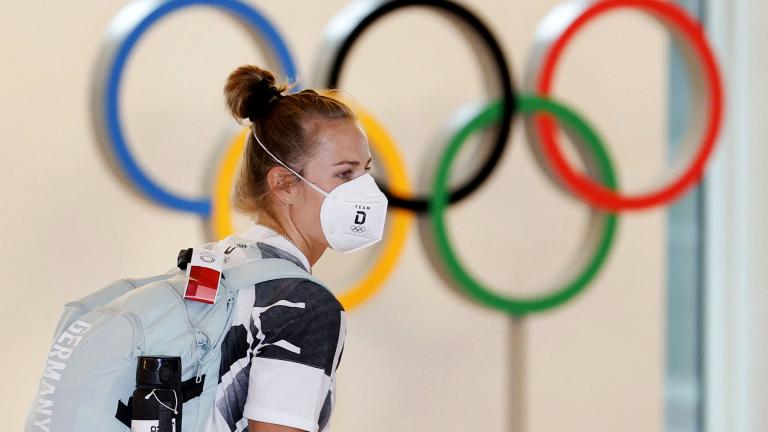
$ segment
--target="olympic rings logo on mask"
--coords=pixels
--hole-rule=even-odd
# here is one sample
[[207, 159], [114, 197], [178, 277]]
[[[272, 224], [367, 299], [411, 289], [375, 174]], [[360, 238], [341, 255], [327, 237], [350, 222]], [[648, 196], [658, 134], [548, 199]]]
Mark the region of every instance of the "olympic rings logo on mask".
[[[723, 87], [718, 65], [700, 24], [680, 7], [664, 0], [570, 0], [552, 9], [540, 23], [521, 93], [514, 85], [503, 50], [488, 27], [468, 9], [450, 0], [388, 0], [353, 2], [331, 22], [312, 81], [315, 88], [339, 88], [345, 60], [359, 37], [379, 19], [407, 7], [422, 7], [446, 17], [475, 48], [487, 83], [489, 103], [463, 109], [448, 127], [451, 136], [438, 161], [429, 197], [414, 197], [397, 146], [381, 124], [363, 108], [347, 100], [357, 114], [382, 165], [387, 183], [377, 180], [389, 201], [390, 215], [380, 257], [358, 283], [338, 296], [348, 310], [360, 305], [376, 293], [396, 265], [415, 215], [422, 215], [416, 225], [432, 265], [449, 285], [476, 302], [518, 316], [544, 311], [563, 304], [584, 290], [595, 277], [610, 251], [616, 229], [618, 212], [646, 209], [670, 203], [699, 182], [715, 146], [723, 119]], [[671, 180], [634, 196], [620, 193], [606, 146], [590, 125], [572, 109], [552, 99], [552, 86], [557, 66], [569, 42], [585, 25], [608, 13], [624, 8], [650, 15], [672, 34], [686, 60], [694, 101], [689, 138], [684, 142], [671, 171], [663, 177]], [[539, 165], [556, 187], [588, 203], [591, 215], [583, 256], [578, 257], [572, 271], [558, 280], [565, 280], [534, 297], [502, 296], [479, 281], [463, 266], [450, 244], [444, 218], [447, 207], [467, 197], [485, 182], [505, 152], [516, 114], [523, 114], [526, 135]], [[247, 130], [238, 133], [217, 165], [210, 197], [188, 199], [162, 186], [147, 175], [132, 156], [120, 122], [119, 92], [123, 69], [137, 41], [157, 21], [175, 11], [192, 6], [207, 6], [222, 10], [246, 26], [270, 61], [269, 67], [294, 82], [297, 68], [282, 36], [263, 14], [239, 0], [140, 0], [127, 5], [113, 20], [97, 71], [94, 90], [94, 119], [101, 143], [115, 171], [143, 196], [164, 207], [197, 214], [205, 219], [210, 234], [217, 239], [233, 233], [230, 198], [236, 167], [243, 151]], [[469, 136], [478, 132], [491, 150], [467, 182], [449, 191], [451, 164]], [[556, 138], [558, 125], [565, 131], [586, 168], [584, 174], [575, 170], [566, 159]]]

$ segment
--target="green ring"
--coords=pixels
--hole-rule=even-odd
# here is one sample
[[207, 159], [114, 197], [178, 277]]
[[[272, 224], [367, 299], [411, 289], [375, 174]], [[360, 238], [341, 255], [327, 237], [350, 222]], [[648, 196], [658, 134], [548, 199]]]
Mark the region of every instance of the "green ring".
[[[549, 293], [535, 297], [525, 297], [503, 296], [495, 293], [480, 282], [467, 271], [454, 252], [448, 238], [444, 217], [447, 203], [450, 166], [468, 137], [473, 133], [495, 124], [501, 115], [501, 106], [499, 102], [492, 102], [477, 115], [464, 124], [450, 140], [446, 150], [440, 158], [429, 203], [433, 242], [450, 279], [464, 292], [481, 303], [517, 316], [538, 312], [553, 308], [566, 302], [584, 289], [597, 273], [605, 261], [611, 247], [617, 224], [617, 216], [613, 213], [604, 213], [592, 208], [593, 213], [601, 213], [603, 219], [597, 244], [583, 269], [562, 286]], [[583, 146], [582, 150], [594, 158], [594, 168], [602, 183], [607, 187], [615, 190], [618, 186], [611, 161], [602, 141], [592, 128], [572, 110], [552, 100], [525, 95], [519, 99], [519, 107], [522, 113], [529, 115], [540, 112], [549, 113], [561, 122], [569, 132], [575, 133], [578, 138], [575, 142]]]

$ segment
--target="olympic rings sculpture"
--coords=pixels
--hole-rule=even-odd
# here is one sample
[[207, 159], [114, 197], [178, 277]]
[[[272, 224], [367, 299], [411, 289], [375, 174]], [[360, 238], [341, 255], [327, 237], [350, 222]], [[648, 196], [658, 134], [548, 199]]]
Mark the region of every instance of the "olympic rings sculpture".
[[[464, 110], [447, 127], [451, 134], [434, 173], [431, 194], [427, 197], [415, 197], [395, 142], [372, 114], [348, 99], [368, 134], [372, 149], [383, 164], [385, 179], [376, 179], [390, 200], [391, 211], [380, 255], [371, 269], [356, 284], [338, 296], [348, 311], [363, 303], [376, 293], [397, 263], [414, 220], [432, 265], [450, 286], [473, 301], [518, 317], [558, 307], [584, 290], [595, 277], [609, 253], [618, 222], [617, 212], [639, 210], [668, 204], [699, 182], [716, 143], [723, 119], [723, 86], [718, 65], [700, 24], [677, 5], [663, 0], [570, 0], [554, 8], [540, 23], [521, 92], [517, 91], [510, 73], [509, 65], [498, 42], [483, 21], [466, 8], [450, 0], [371, 0], [352, 3], [330, 23], [314, 74], [313, 88], [339, 88], [344, 62], [363, 32], [384, 16], [409, 7], [425, 8], [446, 17], [475, 48], [486, 80], [487, 102]], [[608, 151], [598, 133], [575, 111], [551, 98], [553, 76], [568, 43], [586, 24], [618, 8], [646, 13], [663, 25], [685, 55], [694, 99], [690, 131], [667, 182], [634, 196], [620, 193]], [[523, 114], [526, 135], [538, 164], [555, 186], [589, 204], [591, 215], [583, 252], [561, 283], [532, 298], [499, 295], [468, 272], [451, 247], [444, 220], [446, 207], [467, 197], [484, 183], [496, 166], [506, 148], [516, 114]], [[210, 197], [196, 198], [183, 197], [159, 184], [147, 175], [132, 156], [120, 122], [119, 93], [123, 69], [137, 41], [154, 23], [173, 12], [196, 5], [220, 9], [246, 26], [268, 59], [270, 69], [295, 82], [297, 70], [284, 38], [263, 14], [240, 0], [137, 0], [125, 7], [113, 20], [98, 66], [93, 94], [94, 120], [100, 144], [112, 167], [131, 188], [158, 205], [203, 216], [211, 237], [221, 238], [233, 233], [230, 196], [236, 169], [244, 148], [247, 130], [238, 133], [215, 166]], [[481, 140], [490, 149], [469, 180], [454, 190], [448, 190], [452, 162], [471, 134], [481, 134]], [[583, 162], [586, 173], [578, 172], [568, 164], [555, 138], [558, 125], [563, 128]]]

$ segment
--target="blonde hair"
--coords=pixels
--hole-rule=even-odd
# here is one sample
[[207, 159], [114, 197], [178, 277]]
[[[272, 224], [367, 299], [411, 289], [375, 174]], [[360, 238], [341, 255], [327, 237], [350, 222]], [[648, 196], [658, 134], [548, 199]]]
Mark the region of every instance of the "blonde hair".
[[257, 135], [261, 141], [276, 157], [301, 174], [308, 159], [312, 157], [316, 149], [316, 135], [324, 121], [356, 118], [352, 110], [337, 98], [320, 94], [310, 88], [296, 93], [284, 94], [293, 87], [284, 83], [277, 83], [272, 73], [253, 65], [243, 65], [234, 70], [229, 76], [224, 87], [224, 94], [228, 110], [239, 123], [246, 119], [251, 121], [251, 132], [248, 136], [234, 191], [234, 207], [240, 212], [255, 216], [264, 211], [271, 215], [271, 196], [266, 177], [269, 170], [279, 164], [264, 151], [255, 140], [253, 133]]

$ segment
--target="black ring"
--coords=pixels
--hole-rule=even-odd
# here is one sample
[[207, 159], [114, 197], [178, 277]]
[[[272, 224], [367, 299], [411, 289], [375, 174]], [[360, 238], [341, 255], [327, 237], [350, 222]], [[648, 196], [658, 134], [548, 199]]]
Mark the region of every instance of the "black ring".
[[[506, 147], [512, 126], [512, 120], [517, 112], [517, 93], [513, 84], [507, 61], [499, 44], [491, 32], [479, 18], [462, 6], [449, 0], [392, 0], [383, 2], [373, 7], [363, 15], [359, 21], [347, 31], [335, 52], [335, 57], [331, 63], [330, 72], [324, 84], [327, 88], [337, 88], [343, 65], [353, 45], [367, 28], [371, 26], [375, 21], [393, 11], [410, 6], [423, 6], [437, 9], [450, 15], [465, 24], [478, 36], [488, 51], [497, 74], [502, 92], [502, 117], [495, 143], [488, 157], [479, 170], [476, 176], [450, 194], [449, 203], [453, 204], [465, 198], [480, 186], [489, 176], [500, 160]], [[412, 198], [404, 198], [393, 195], [383, 183], [379, 182], [381, 191], [387, 196], [390, 206], [407, 209], [420, 213], [427, 212], [429, 199], [420, 197]]]

